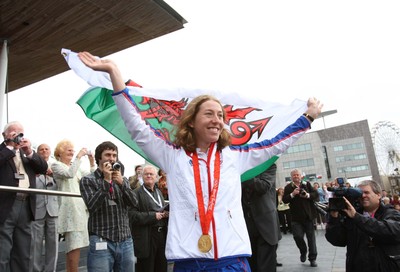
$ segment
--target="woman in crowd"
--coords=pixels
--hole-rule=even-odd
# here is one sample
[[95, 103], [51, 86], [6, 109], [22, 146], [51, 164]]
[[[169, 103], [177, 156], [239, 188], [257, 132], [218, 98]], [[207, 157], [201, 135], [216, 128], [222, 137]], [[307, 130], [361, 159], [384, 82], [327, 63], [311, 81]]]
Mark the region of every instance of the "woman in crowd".
[[284, 203], [282, 199], [284, 193], [284, 189], [285, 188], [281, 187], [277, 189], [277, 207], [279, 220], [283, 234], [287, 234], [288, 231], [292, 233], [291, 226], [291, 218], [290, 207], [288, 203]]
[[[68, 272], [74, 272], [78, 271], [80, 254], [80, 248], [85, 247], [89, 245], [87, 226], [88, 214], [85, 203], [81, 197], [70, 197], [65, 196], [60, 197], [59, 220], [59, 233], [65, 236], [67, 260], [66, 264]], [[82, 177], [96, 170], [94, 157], [85, 147], [79, 151], [74, 160], [74, 146], [72, 142], [68, 140], [62, 140], [57, 145], [54, 152], [54, 155], [57, 161], [51, 165], [54, 179], [60, 191], [62, 191], [80, 194], [79, 182]], [[82, 157], [88, 156], [90, 164], [90, 170], [82, 168]]]

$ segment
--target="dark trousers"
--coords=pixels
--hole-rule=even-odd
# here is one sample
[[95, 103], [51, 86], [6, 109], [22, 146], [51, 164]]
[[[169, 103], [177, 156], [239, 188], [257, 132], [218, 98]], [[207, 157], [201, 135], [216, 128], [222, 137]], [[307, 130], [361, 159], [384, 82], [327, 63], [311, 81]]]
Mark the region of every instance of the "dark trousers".
[[276, 272], [276, 263], [277, 255], [276, 251], [278, 245], [271, 245], [265, 241], [256, 227], [252, 219], [246, 218], [246, 221], [248, 229], [252, 251], [252, 256], [248, 259], [250, 265], [251, 271], [256, 272]]
[[31, 221], [29, 197], [25, 201], [17, 200], [16, 199], [7, 218], [4, 223], [0, 224], [0, 271], [24, 272], [29, 271], [31, 240]]
[[166, 236], [167, 231], [165, 227], [160, 231], [157, 227], [151, 227], [151, 243], [149, 256], [146, 258], [137, 258], [136, 271], [141, 272], [167, 272], [168, 268], [168, 264], [165, 256]]
[[278, 211], [278, 215], [280, 224], [282, 227], [282, 231], [285, 235], [287, 232], [287, 231], [291, 232], [291, 222], [292, 224], [290, 209], [289, 209], [282, 211]]
[[307, 245], [304, 240], [304, 234], [306, 234], [308, 245], [308, 257], [309, 261], [316, 260], [317, 256], [317, 251], [315, 234], [314, 225], [314, 220], [308, 220], [304, 222], [292, 222], [292, 229], [293, 237], [297, 246], [299, 249], [301, 254], [306, 254], [307, 252]]

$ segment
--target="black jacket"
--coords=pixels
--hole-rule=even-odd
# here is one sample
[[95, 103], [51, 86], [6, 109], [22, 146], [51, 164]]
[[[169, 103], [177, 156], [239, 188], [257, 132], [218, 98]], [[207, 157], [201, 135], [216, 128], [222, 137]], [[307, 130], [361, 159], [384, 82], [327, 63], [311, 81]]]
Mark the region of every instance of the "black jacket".
[[250, 225], [252, 225], [249, 221], [251, 220], [264, 240], [271, 245], [277, 245], [282, 236], [280, 232], [278, 215], [276, 205], [276, 191], [275, 187], [276, 175], [276, 166], [274, 163], [269, 169], [254, 178], [244, 182], [242, 182], [242, 205], [246, 222], [250, 236], [252, 236]]
[[290, 195], [294, 190], [297, 186], [292, 182], [285, 186], [284, 190], [284, 194], [282, 199], [284, 203], [290, 203], [290, 210], [292, 218], [292, 221], [302, 223], [310, 220], [314, 220], [317, 216], [317, 211], [315, 207], [314, 202], [319, 200], [319, 196], [317, 191], [313, 188], [310, 182], [302, 182], [302, 188], [306, 190], [310, 194], [310, 198], [303, 198], [297, 195], [292, 199]]
[[[151, 208], [154, 204], [148, 195], [145, 191], [143, 185], [133, 191], [136, 196], [138, 201], [136, 205], [129, 210], [129, 217], [131, 226], [131, 230], [134, 241], [134, 246], [135, 256], [138, 258], [145, 258], [149, 257], [152, 235], [151, 228], [158, 225], [163, 225], [166, 229], [168, 221], [167, 219], [163, 219], [159, 221], [156, 218], [156, 212]], [[160, 190], [155, 186], [153, 190], [156, 190], [160, 196], [163, 206], [166, 205], [165, 201]]]
[[[9, 186], [18, 187], [19, 184], [19, 180], [15, 178], [15, 174], [17, 171], [13, 158], [16, 154], [5, 146], [4, 141], [0, 146], [0, 185], [5, 186]], [[25, 157], [21, 149], [21, 160], [28, 176], [30, 185], [29, 188], [36, 188], [36, 174], [41, 174], [45, 173], [48, 167], [47, 162], [43, 159], [35, 152], [34, 152], [32, 157], [30, 158]], [[6, 219], [12, 207], [15, 200], [16, 192], [8, 191], [0, 191], [0, 223], [3, 223]], [[29, 219], [33, 221], [36, 210], [36, 198], [35, 194], [31, 194], [29, 198], [31, 214]]]
[[355, 217], [351, 219], [341, 215], [338, 218], [328, 217], [328, 222], [325, 237], [332, 245], [342, 247], [347, 246], [346, 271], [351, 272], [363, 271], [364, 272], [385, 272], [400, 271], [394, 262], [387, 256], [390, 255], [400, 257], [400, 212], [394, 209], [381, 204], [373, 218], [362, 215], [363, 211], [359, 210]]

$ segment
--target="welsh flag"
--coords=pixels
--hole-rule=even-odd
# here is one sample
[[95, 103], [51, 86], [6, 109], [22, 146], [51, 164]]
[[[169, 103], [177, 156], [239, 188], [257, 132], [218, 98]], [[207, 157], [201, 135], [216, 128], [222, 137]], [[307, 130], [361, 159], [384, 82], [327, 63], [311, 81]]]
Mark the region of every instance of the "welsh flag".
[[[296, 99], [289, 105], [261, 101], [256, 97], [248, 97], [235, 93], [224, 93], [212, 90], [196, 89], [150, 89], [144, 88], [131, 80], [127, 80], [127, 85], [130, 90], [130, 95], [135, 101], [139, 108], [139, 112], [144, 120], [151, 126], [167, 141], [174, 141], [173, 129], [178, 122], [182, 113], [190, 101], [198, 95], [207, 93], [218, 98], [224, 106], [227, 115], [226, 126], [232, 136], [232, 145], [244, 145], [273, 137], [297, 119], [307, 108], [306, 101]], [[62, 49], [62, 54], [70, 67], [76, 74], [87, 82], [91, 87], [78, 99], [77, 103], [82, 109], [87, 117], [98, 124], [124, 143], [147, 161], [154, 164], [131, 138], [112, 98], [112, 86], [108, 73], [94, 71], [83, 64], [79, 59], [76, 53], [67, 49]], [[241, 177], [242, 181], [247, 180], [261, 173], [274, 163], [279, 158], [276, 156], [245, 173]], [[242, 90], [242, 94], [246, 94], [246, 90]]]

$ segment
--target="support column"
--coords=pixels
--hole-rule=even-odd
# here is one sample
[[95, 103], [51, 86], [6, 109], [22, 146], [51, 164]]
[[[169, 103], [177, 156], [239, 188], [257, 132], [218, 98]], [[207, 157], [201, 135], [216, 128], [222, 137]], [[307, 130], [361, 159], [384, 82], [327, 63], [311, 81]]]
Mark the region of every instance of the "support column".
[[4, 127], [8, 121], [8, 115], [6, 99], [7, 76], [8, 66], [8, 49], [7, 40], [3, 40], [3, 46], [1, 51], [0, 60], [0, 131], [2, 132]]

